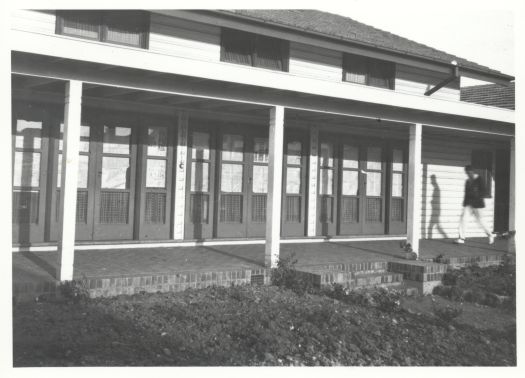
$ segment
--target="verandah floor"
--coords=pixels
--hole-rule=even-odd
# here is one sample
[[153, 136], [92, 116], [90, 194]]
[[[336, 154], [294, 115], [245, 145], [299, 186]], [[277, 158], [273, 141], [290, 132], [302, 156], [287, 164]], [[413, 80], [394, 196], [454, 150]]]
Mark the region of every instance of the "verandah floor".
[[[75, 261], [74, 278], [87, 278], [133, 276], [153, 274], [165, 274], [177, 272], [216, 271], [235, 269], [256, 269], [264, 266], [264, 245], [234, 245], [179, 247], [75, 251]], [[333, 242], [288, 244], [281, 244], [281, 257], [286, 257], [294, 253], [297, 260], [297, 266], [313, 266], [334, 263], [348, 263], [372, 261], [390, 261], [404, 258], [404, 253], [399, 240], [383, 241]], [[498, 239], [494, 245], [487, 245], [487, 238], [472, 238], [464, 245], [456, 245], [449, 239], [421, 240], [420, 259], [430, 259], [441, 254], [448, 257], [489, 256], [500, 256], [509, 252], [514, 253], [510, 240]], [[24, 283], [50, 282], [55, 281], [54, 277], [57, 263], [57, 252], [19, 252], [13, 254], [13, 284]]]

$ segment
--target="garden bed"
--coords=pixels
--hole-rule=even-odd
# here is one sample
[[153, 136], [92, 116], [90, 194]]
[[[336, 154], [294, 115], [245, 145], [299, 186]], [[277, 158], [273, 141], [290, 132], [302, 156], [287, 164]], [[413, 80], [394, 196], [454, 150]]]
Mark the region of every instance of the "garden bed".
[[452, 321], [443, 321], [432, 314], [404, 309], [396, 304], [397, 296], [389, 294], [344, 294], [338, 289], [324, 294], [299, 293], [273, 286], [243, 286], [228, 288], [215, 287], [178, 293], [149, 294], [85, 300], [78, 303], [56, 302], [19, 303], [14, 308], [14, 366], [209, 366], [308, 365], [447, 365], [451, 366], [494, 365], [516, 365], [516, 340], [515, 325], [491, 329], [481, 329]]
[[450, 271], [443, 276], [443, 285], [435, 288], [433, 293], [454, 301], [463, 302], [470, 302], [495, 307], [503, 308], [513, 312], [515, 311], [516, 290], [516, 269], [515, 265], [508, 262], [504, 262], [498, 266], [482, 267], [474, 265]]

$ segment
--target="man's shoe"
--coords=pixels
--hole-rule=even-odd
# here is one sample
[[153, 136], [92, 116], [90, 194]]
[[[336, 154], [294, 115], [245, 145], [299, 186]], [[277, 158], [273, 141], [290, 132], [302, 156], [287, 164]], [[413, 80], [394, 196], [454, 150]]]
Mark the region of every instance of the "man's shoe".
[[490, 245], [494, 244], [495, 240], [495, 236], [494, 234], [490, 234], [488, 237], [488, 244]]
[[465, 239], [459, 238], [453, 241], [455, 242], [453, 243], [458, 244], [463, 244], [465, 243]]

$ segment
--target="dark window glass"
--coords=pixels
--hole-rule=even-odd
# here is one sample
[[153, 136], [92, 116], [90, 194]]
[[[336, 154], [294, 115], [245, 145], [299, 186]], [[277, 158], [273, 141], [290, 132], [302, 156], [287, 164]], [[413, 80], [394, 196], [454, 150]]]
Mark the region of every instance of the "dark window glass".
[[275, 70], [288, 71], [288, 42], [278, 39], [230, 29], [223, 28], [221, 38], [221, 60], [227, 62], [265, 68]]
[[394, 89], [395, 69], [395, 63], [380, 60], [351, 54], [345, 54], [344, 59], [343, 80], [354, 83], [390, 89]]
[[471, 157], [471, 164], [475, 172], [479, 174], [483, 182], [485, 189], [485, 198], [492, 198], [492, 167], [493, 157], [491, 151], [481, 150], [473, 150]]
[[89, 39], [144, 48], [147, 48], [147, 44], [149, 24], [148, 14], [141, 11], [124, 10], [114, 11], [83, 11], [59, 11], [57, 14], [57, 34], [60, 34]]
[[222, 38], [221, 60], [228, 62], [253, 66], [253, 46], [255, 38], [255, 34], [239, 32], [223, 28], [221, 40]]

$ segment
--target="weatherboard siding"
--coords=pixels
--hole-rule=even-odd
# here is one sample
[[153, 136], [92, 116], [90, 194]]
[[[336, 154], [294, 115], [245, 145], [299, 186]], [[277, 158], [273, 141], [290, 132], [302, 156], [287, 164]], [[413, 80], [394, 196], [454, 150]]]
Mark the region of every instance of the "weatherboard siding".
[[338, 82], [342, 81], [342, 52], [327, 49], [299, 43], [291, 42], [290, 49], [289, 72], [295, 75], [320, 79]]
[[[396, 68], [395, 90], [399, 92], [423, 95], [428, 90], [448, 77], [448, 75], [419, 68], [398, 64], [397, 63]], [[459, 82], [453, 82], [435, 92], [432, 96], [434, 98], [459, 101], [460, 99], [460, 93]]]
[[150, 23], [149, 50], [155, 52], [198, 60], [215, 61], [220, 61], [220, 38], [221, 28], [216, 26], [152, 13]]
[[[422, 216], [421, 229], [423, 238], [454, 238], [458, 236], [458, 227], [462, 206], [466, 176], [464, 172], [464, 166], [471, 163], [471, 152], [475, 149], [493, 150], [493, 158], [496, 147], [492, 144], [471, 140], [463, 141], [453, 137], [448, 138], [424, 135], [422, 149]], [[492, 183], [492, 198], [485, 199], [484, 218], [489, 228], [493, 229], [494, 217], [494, 199], [495, 187], [493, 178]], [[467, 227], [466, 237], [485, 236], [483, 230], [471, 217]], [[431, 175], [435, 175], [438, 189], [432, 184]]]
[[11, 16], [11, 26], [13, 29], [45, 34], [54, 34], [56, 27], [56, 16], [54, 11], [41, 11], [31, 10], [17, 9], [12, 11]]

